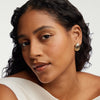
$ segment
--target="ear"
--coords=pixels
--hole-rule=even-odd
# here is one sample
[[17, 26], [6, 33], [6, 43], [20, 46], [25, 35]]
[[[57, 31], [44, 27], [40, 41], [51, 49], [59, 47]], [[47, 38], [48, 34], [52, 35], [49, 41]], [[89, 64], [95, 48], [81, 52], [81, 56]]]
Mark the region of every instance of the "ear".
[[71, 36], [73, 43], [73, 45], [76, 45], [78, 42], [81, 46], [82, 40], [82, 31], [79, 25], [74, 25], [71, 30]]

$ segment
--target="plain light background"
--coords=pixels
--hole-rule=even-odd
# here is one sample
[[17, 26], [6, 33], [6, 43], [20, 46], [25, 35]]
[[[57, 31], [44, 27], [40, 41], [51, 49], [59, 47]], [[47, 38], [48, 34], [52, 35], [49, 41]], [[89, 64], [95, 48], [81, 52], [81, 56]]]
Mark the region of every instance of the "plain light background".
[[[91, 62], [92, 66], [90, 66], [90, 68], [83, 70], [83, 71], [94, 74], [100, 76], [100, 49], [99, 45], [100, 41], [100, 0], [68, 0], [77, 7], [82, 14], [84, 18], [86, 23], [91, 23], [89, 24], [90, 32], [93, 33], [92, 36], [92, 45], [93, 49], [92, 54], [90, 61], [90, 64]], [[19, 7], [24, 4], [27, 0], [0, 0], [0, 76], [1, 78], [1, 73], [3, 68], [6, 67], [8, 59], [11, 57], [11, 53], [13, 46], [11, 38], [10, 39], [9, 34], [12, 29], [12, 27], [10, 23], [11, 17], [15, 8], [18, 7]]]

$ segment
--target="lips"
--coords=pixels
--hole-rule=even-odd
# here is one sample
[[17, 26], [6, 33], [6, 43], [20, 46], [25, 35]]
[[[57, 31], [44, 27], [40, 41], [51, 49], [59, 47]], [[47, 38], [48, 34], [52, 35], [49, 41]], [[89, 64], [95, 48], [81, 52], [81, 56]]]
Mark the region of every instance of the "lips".
[[35, 63], [33, 67], [34, 70], [38, 71], [42, 71], [47, 67], [49, 67], [47, 66], [51, 63], [49, 63], [37, 62], [39, 63]]

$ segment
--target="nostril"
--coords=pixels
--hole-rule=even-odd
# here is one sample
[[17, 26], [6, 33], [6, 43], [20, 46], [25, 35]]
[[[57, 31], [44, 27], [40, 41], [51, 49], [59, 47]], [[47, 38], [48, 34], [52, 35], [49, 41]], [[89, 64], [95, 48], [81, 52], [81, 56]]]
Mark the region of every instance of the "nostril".
[[34, 61], [42, 55], [30, 55], [30, 57], [29, 55], [30, 59], [34, 60]]

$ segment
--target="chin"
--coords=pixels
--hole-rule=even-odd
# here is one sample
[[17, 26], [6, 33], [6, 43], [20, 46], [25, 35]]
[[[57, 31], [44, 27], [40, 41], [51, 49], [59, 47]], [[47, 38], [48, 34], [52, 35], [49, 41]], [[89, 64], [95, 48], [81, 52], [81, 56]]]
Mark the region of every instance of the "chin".
[[45, 79], [39, 79], [40, 82], [44, 84], [52, 82], [50, 81], [52, 80]]
[[44, 78], [40, 77], [38, 77], [38, 79], [41, 83], [45, 84], [50, 83], [54, 80], [48, 77]]

